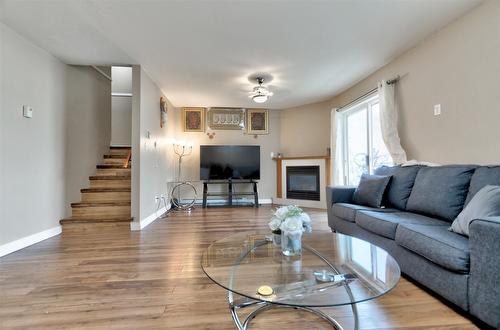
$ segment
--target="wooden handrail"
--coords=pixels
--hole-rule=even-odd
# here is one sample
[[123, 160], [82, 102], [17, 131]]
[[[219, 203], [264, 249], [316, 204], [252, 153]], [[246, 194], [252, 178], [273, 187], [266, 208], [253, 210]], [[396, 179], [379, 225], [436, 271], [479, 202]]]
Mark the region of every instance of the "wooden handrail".
[[128, 168], [129, 167], [129, 163], [131, 159], [131, 150], [129, 150], [127, 156], [126, 160], [124, 162], [123, 166], [124, 168]]

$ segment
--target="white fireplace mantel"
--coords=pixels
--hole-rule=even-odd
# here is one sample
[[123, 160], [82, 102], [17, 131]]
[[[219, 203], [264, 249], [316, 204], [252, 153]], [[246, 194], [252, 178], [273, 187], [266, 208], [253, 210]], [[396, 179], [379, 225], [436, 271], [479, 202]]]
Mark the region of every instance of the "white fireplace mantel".
[[[273, 204], [294, 205], [303, 207], [307, 207], [325, 209], [326, 207], [326, 185], [329, 184], [330, 178], [330, 156], [311, 156], [309, 157], [291, 157], [273, 158], [277, 163], [277, 191], [276, 198], [273, 198]], [[318, 201], [295, 199], [286, 198], [287, 186], [286, 170], [287, 166], [319, 166], [320, 186], [320, 200]]]

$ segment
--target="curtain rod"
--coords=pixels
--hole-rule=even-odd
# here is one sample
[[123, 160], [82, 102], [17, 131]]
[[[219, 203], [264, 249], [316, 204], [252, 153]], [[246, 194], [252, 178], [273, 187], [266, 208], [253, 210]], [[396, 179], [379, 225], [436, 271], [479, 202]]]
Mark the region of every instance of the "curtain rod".
[[[337, 110], [335, 111], [340, 112], [345, 108], [362, 99], [374, 93], [378, 90], [378, 87], [375, 87], [367, 92], [351, 101], [337, 109]], [[394, 84], [398, 82], [400, 77], [399, 78], [399, 75], [394, 78], [386, 81], [387, 84], [389, 85]]]

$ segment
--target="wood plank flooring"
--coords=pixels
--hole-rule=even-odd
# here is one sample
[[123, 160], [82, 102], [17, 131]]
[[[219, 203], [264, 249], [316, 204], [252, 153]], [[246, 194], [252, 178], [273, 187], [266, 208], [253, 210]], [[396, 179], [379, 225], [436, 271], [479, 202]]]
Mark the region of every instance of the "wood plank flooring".
[[[76, 225], [65, 230], [63, 234], [7, 256], [0, 258], [0, 329], [234, 329], [227, 305], [227, 293], [208, 279], [200, 268], [200, 254], [213, 241], [238, 231], [265, 228], [270, 215], [270, 207], [256, 208], [229, 208], [197, 209], [191, 214], [171, 213], [167, 218], [157, 220], [140, 232], [129, 232], [127, 226], [108, 226]], [[376, 300], [359, 304], [360, 329], [477, 329], [471, 322], [407, 280], [402, 278], [397, 287], [388, 294]], [[277, 310], [263, 313], [252, 322], [252, 329], [328, 329], [327, 325], [309, 313]], [[313, 220], [314, 230], [329, 231], [325, 211], [309, 210]], [[351, 311], [349, 307], [327, 309], [349, 329], [352, 325]]]

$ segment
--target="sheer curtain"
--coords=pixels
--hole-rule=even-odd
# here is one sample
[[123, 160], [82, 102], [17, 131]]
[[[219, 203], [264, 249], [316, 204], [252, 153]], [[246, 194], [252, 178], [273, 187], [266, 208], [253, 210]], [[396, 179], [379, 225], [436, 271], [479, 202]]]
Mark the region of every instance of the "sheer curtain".
[[401, 145], [397, 127], [398, 119], [398, 113], [397, 104], [395, 98], [395, 83], [389, 84], [384, 80], [378, 83], [378, 89], [380, 109], [380, 121], [383, 140], [395, 164], [401, 164], [407, 162], [407, 156], [405, 151]]
[[334, 155], [333, 164], [333, 185], [345, 185], [344, 179], [343, 148], [342, 140], [343, 141], [342, 133], [343, 135], [343, 127], [341, 117], [337, 112], [338, 107], [331, 110], [331, 126], [335, 128], [335, 130], [332, 130], [331, 139], [331, 149], [335, 151]]

